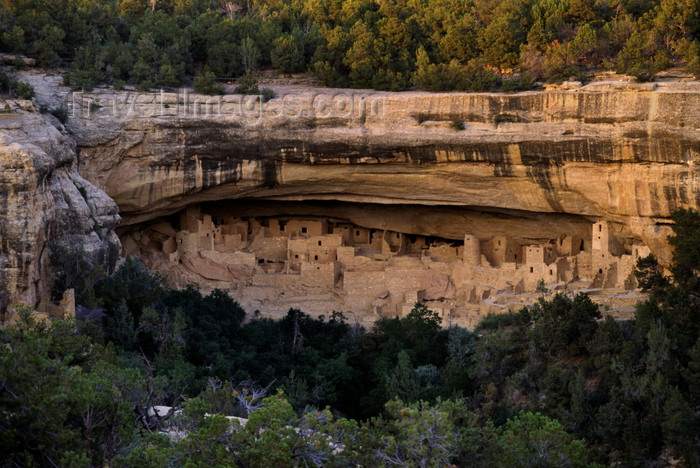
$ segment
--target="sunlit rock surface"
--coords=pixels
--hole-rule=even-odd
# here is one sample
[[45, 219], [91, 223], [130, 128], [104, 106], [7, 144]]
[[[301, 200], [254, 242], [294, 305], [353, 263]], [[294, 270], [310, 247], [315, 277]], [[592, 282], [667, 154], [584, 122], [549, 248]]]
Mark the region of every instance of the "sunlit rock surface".
[[[290, 94], [300, 102], [294, 109], [298, 115], [316, 110], [316, 117], [291, 115], [279, 117], [280, 98], [267, 103], [261, 117], [257, 108], [242, 115], [233, 95], [220, 116], [194, 116], [196, 96], [189, 96], [188, 116], [184, 116], [183, 93], [166, 95], [156, 117], [125, 116], [128, 107], [122, 104], [116, 118], [112, 102], [132, 103], [134, 95], [94, 94], [103, 107], [89, 118], [74, 119], [72, 124], [81, 151], [81, 173], [117, 201], [126, 225], [175, 212], [192, 203], [212, 200], [251, 199], [296, 201], [326, 200], [387, 205], [412, 205], [437, 208], [431, 222], [408, 221], [383, 213], [369, 213], [367, 224], [384, 223], [386, 228], [404, 232], [460, 239], [467, 229], [459, 225], [452, 229], [454, 215], [439, 216], [442, 207], [462, 207], [465, 214], [488, 212], [509, 220], [496, 227], [524, 239], [539, 240], [552, 235], [552, 229], [569, 230], [571, 215], [591, 222], [602, 219], [612, 222], [622, 238], [641, 240], [666, 262], [670, 256], [666, 242], [669, 215], [678, 207], [697, 207], [700, 193], [696, 163], [700, 157], [700, 86], [696, 82], [662, 84], [594, 83], [575, 90], [530, 92], [511, 95], [495, 94], [362, 93], [340, 90], [333, 102], [338, 108], [354, 95], [355, 109], [330, 112], [318, 103], [330, 102], [334, 90], [323, 90], [320, 98], [307, 89], [283, 88], [277, 92]], [[490, 235], [494, 226], [476, 221], [479, 237]], [[363, 112], [358, 102], [361, 97], [372, 98]], [[84, 116], [89, 96], [84, 95], [80, 111]], [[453, 121], [462, 122], [466, 130], [453, 130]]]
[[[586, 86], [511, 94], [421, 93], [381, 93], [276, 86], [278, 98], [264, 104], [232, 94], [220, 98], [170, 92], [150, 95], [102, 90], [63, 98], [73, 116], [67, 124], [78, 144], [80, 174], [105, 192], [118, 204], [123, 220], [119, 231], [126, 239], [170, 218], [177, 219], [185, 208], [195, 204], [227, 210], [232, 217], [317, 217], [364, 228], [463, 243], [466, 235], [475, 237], [481, 245], [502, 236], [519, 246], [554, 246], [558, 238], [586, 239], [582, 251], [592, 253], [593, 225], [603, 223], [616, 247], [610, 253], [617, 258], [651, 250], [665, 264], [669, 259], [670, 214], [679, 207], [699, 208], [700, 181], [696, 164], [700, 157], [700, 82], [638, 84], [597, 81]], [[198, 273], [215, 271], [209, 254], [200, 253], [171, 271], [189, 266], [205, 287], [223, 286]], [[46, 100], [56, 95], [60, 85], [43, 78]], [[498, 282], [509, 274], [504, 270], [492, 280]], [[153, 245], [154, 251], [163, 254], [161, 245]], [[617, 279], [616, 288], [630, 283]]]

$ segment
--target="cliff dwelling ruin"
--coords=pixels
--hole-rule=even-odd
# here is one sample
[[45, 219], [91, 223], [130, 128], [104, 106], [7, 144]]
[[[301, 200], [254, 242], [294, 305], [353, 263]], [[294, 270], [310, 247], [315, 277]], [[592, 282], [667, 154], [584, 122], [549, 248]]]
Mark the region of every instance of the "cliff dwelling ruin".
[[206, 291], [216, 288], [226, 290], [247, 309], [266, 315], [279, 315], [294, 306], [315, 315], [341, 311], [358, 322], [368, 324], [380, 317], [404, 316], [419, 300], [441, 315], [444, 324], [475, 325], [485, 314], [532, 302], [546, 290], [585, 290], [609, 305], [617, 316], [626, 314], [639, 297], [633, 273], [637, 259], [651, 253], [646, 246], [635, 243], [624, 245], [616, 238], [608, 221], [589, 223], [588, 235], [562, 235], [537, 243], [524, 243], [514, 237], [500, 234], [481, 239], [468, 231], [459, 239], [420, 235], [360, 226], [342, 218], [307, 215], [249, 216], [248, 210], [239, 210], [233, 205], [209, 203], [192, 205], [176, 214], [150, 223], [130, 226], [120, 235], [125, 254], [140, 257], [149, 269], [161, 272], [173, 286], [196, 285]]
[[[205, 293], [215, 288], [226, 290], [248, 311], [278, 317], [293, 306], [314, 315], [338, 311], [366, 325], [380, 317], [402, 315], [419, 299], [444, 317], [444, 324], [474, 325], [487, 313], [515, 310], [538, 299], [544, 289], [554, 292], [585, 292], [619, 318], [629, 316], [640, 297], [632, 272], [636, 260], [652, 251], [664, 268], [671, 261], [671, 214], [679, 207], [699, 209], [700, 179], [697, 174], [700, 96], [697, 85], [678, 83], [649, 84], [592, 82], [582, 87], [511, 94], [469, 93], [383, 93], [387, 114], [382, 118], [323, 119], [312, 115], [286, 121], [263, 119], [259, 126], [245, 126], [232, 114], [220, 118], [126, 115], [108, 119], [80, 112], [66, 122], [71, 139], [39, 113], [17, 107], [21, 122], [8, 121], [5, 157], [8, 167], [18, 161], [34, 169], [4, 183], [6, 193], [16, 193], [0, 210], [8, 221], [23, 228], [3, 233], [8, 250], [0, 267], [0, 312], [19, 300], [39, 307], [50, 288], [42, 254], [49, 239], [61, 238], [70, 245], [80, 245], [111, 269], [120, 254], [139, 256], [148, 268], [163, 273], [172, 287], [198, 286]], [[46, 101], [58, 104], [61, 77], [24, 74]], [[85, 112], [92, 101], [105, 104], [129, 97], [126, 92], [97, 88], [76, 104]], [[313, 90], [289, 86], [278, 89], [299, 95], [306, 104], [313, 102]], [[181, 104], [176, 93], [161, 95], [173, 108]], [[51, 161], [50, 184], [43, 170], [44, 161]], [[465, 124], [459, 132], [449, 126], [454, 120]], [[415, 119], [423, 111], [429, 120]]]

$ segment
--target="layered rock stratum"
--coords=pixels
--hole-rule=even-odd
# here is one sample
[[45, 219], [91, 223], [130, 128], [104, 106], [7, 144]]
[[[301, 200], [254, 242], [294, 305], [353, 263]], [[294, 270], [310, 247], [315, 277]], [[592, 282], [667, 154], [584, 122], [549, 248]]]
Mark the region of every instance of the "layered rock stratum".
[[104, 193], [78, 174], [75, 141], [55, 116], [39, 114], [30, 101], [8, 101], [11, 112], [3, 114], [0, 119], [0, 314], [3, 318], [17, 303], [22, 302], [46, 311], [51, 294], [52, 276], [49, 254], [52, 247], [69, 249], [78, 247], [88, 253], [108, 270], [116, 263], [120, 248], [119, 240], [113, 230], [119, 223], [118, 206]]
[[143, 94], [103, 90], [72, 96], [55, 81], [33, 78], [37, 86], [44, 84], [44, 98], [62, 93], [72, 116], [67, 125], [77, 140], [80, 174], [111, 197], [120, 208], [122, 233], [133, 232], [150, 223], [156, 223], [194, 204], [229, 201], [241, 216], [312, 216], [340, 219], [365, 228], [462, 241], [466, 233], [485, 241], [495, 236], [508, 236], [520, 245], [545, 244], [564, 235], [590, 239], [592, 224], [603, 220], [626, 253], [635, 245], [647, 246], [664, 264], [669, 261], [670, 214], [679, 207], [697, 208], [700, 203], [700, 84], [696, 82], [651, 83], [596, 82], [583, 86], [511, 94], [467, 93], [379, 93], [342, 90], [277, 87], [278, 98], [265, 104], [237, 96], [215, 98], [177, 93]]
[[[123, 104], [115, 117], [112, 105], [115, 100], [131, 105], [135, 93], [92, 95], [103, 106], [93, 118], [74, 119], [71, 124], [81, 151], [81, 174], [111, 195], [120, 208], [124, 224], [133, 224], [176, 212], [194, 202], [228, 199], [291, 201], [326, 200], [383, 205], [431, 207], [432, 216], [426, 223], [390, 210], [379, 217], [363, 212], [364, 225], [391, 228], [404, 232], [460, 239], [466, 230], [482, 236], [509, 232], [524, 241], [551, 238], [553, 232], [570, 231], [577, 221], [605, 219], [615, 224], [619, 237], [641, 239], [665, 262], [670, 258], [666, 240], [670, 214], [680, 206], [698, 208], [700, 197], [697, 163], [700, 157], [700, 87], [697, 82], [665, 84], [594, 83], [581, 88], [513, 94], [362, 93], [340, 90], [318, 90], [321, 96], [333, 96], [375, 97], [381, 108], [372, 115], [355, 110], [352, 115], [276, 117], [270, 110], [257, 122], [257, 110], [240, 117], [234, 96], [228, 112], [207, 117], [193, 115], [196, 96], [190, 96], [189, 116], [183, 115], [183, 95], [166, 94], [163, 116], [143, 117], [149, 106], [129, 117]], [[307, 113], [315, 93], [304, 90], [296, 94]], [[444, 207], [463, 207], [464, 217], [439, 214]], [[468, 216], [487, 212], [492, 219], [481, 223]], [[462, 122], [466, 130], [452, 130], [452, 121]], [[523, 223], [525, 228], [513, 234], [513, 222]], [[90, 95], [82, 95], [83, 115]]]

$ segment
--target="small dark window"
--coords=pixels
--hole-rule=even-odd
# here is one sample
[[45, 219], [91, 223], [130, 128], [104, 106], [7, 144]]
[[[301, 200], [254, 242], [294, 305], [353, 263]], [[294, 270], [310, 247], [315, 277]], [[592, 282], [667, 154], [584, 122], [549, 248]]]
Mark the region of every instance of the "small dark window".
[[298, 254], [294, 256], [296, 257], [294, 258], [297, 258], [298, 260], [299, 256]]
[[530, 267], [530, 273], [533, 273], [534, 272], [534, 268], [532, 267]]
[[318, 242], [318, 246], [321, 246], [322, 245], [322, 241], [320, 239]]
[[302, 233], [307, 233], [307, 229], [306, 227], [302, 227], [301, 230]]
[[553, 272], [550, 268], [549, 273], [551, 276], [553, 273]]
[[318, 260], [318, 255], [315, 255], [314, 258], [316, 260]]
[[599, 232], [602, 232], [602, 224], [600, 224], [599, 227]]
[[579, 250], [583, 251], [584, 249], [584, 242], [582, 239], [581, 241]]
[[498, 243], [499, 247], [501, 245], [501, 241], [499, 239]]
[[603, 270], [601, 269], [599, 269], [599, 274], [602, 274], [603, 272]]
[[514, 257], [517, 262], [518, 257], [516, 253], [514, 256]]

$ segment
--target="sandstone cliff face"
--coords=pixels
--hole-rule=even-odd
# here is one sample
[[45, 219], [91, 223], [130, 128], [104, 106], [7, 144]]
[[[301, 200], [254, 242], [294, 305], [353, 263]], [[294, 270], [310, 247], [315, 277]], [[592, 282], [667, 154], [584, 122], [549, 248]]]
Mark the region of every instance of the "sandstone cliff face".
[[[126, 106], [115, 117], [113, 101], [131, 103], [129, 95], [97, 94], [82, 97], [84, 115], [89, 97], [98, 100], [103, 107], [94, 117], [71, 120], [81, 153], [81, 174], [110, 195], [120, 207], [125, 224], [133, 224], [175, 212], [194, 202], [236, 199], [297, 202], [326, 200], [373, 204], [371, 210], [354, 211], [350, 204], [345, 217], [355, 224], [409, 233], [459, 239], [468, 231], [482, 238], [507, 232], [523, 243], [555, 237], [562, 233], [589, 229], [590, 223], [600, 219], [612, 222], [617, 238], [644, 242], [663, 260], [668, 260], [668, 217], [677, 207], [700, 207], [700, 84], [692, 83], [639, 85], [594, 83], [583, 88], [522, 93], [513, 95], [475, 94], [377, 93], [364, 113], [356, 93], [354, 110], [347, 107], [352, 92], [343, 92], [334, 100], [335, 112], [317, 106], [321, 100], [309, 90], [277, 89], [279, 93], [292, 92], [300, 103], [293, 116], [279, 117], [279, 99], [266, 104], [263, 114], [224, 104], [223, 115], [192, 117], [194, 96], [189, 98], [188, 116], [184, 116], [183, 95], [163, 94], [155, 117], [126, 116]], [[462, 122], [466, 130], [453, 130], [452, 121]], [[326, 90], [324, 95], [329, 103], [333, 90]], [[399, 209], [380, 210], [389, 204]]]
[[49, 245], [53, 241], [69, 246], [81, 247], [109, 268], [113, 266], [121, 246], [113, 228], [119, 223], [118, 208], [106, 194], [81, 177], [77, 172], [75, 143], [67, 134], [57, 119], [36, 113], [30, 102], [12, 102], [15, 112], [0, 122], [0, 318], [18, 302], [25, 302], [43, 310], [49, 305], [45, 302], [49, 297], [52, 277], [49, 262]]
[[[375, 93], [278, 87], [279, 98], [263, 105], [237, 96], [217, 98], [169, 93], [150, 95], [103, 90], [73, 98], [56, 77], [35, 75], [25, 77], [37, 88], [38, 99], [53, 106], [65, 103], [71, 112], [67, 133], [57, 121], [34, 113], [27, 102], [17, 121], [1, 123], [0, 186], [1, 201], [0, 312], [19, 299], [37, 304], [49, 291], [47, 242], [54, 239], [86, 249], [108, 265], [114, 261], [119, 243], [112, 230], [123, 216], [120, 231], [128, 253], [141, 255], [150, 266], [172, 275], [175, 284], [194, 281], [206, 288], [227, 287], [248, 306], [274, 313], [291, 304], [324, 313], [338, 308], [370, 315], [399, 313], [419, 296], [435, 302], [435, 306], [469, 321], [492, 307], [506, 307], [490, 294], [531, 289], [540, 277], [562, 285], [577, 278], [589, 281], [577, 287], [629, 288], [633, 260], [649, 248], [664, 262], [671, 257], [665, 237], [671, 232], [669, 216], [678, 207], [700, 208], [700, 82], [647, 84], [595, 83], [582, 87], [505, 95], [483, 94]], [[190, 240], [179, 218], [196, 203], [217, 217], [210, 234], [217, 235], [222, 217], [233, 216], [267, 223], [314, 218], [366, 229], [379, 244], [345, 243], [326, 264], [309, 249], [299, 266], [289, 252], [267, 252], [279, 239], [257, 235], [247, 247], [221, 246], [211, 239]], [[488, 256], [495, 238], [516, 246], [510, 255], [559, 250], [564, 240], [572, 244], [559, 260], [523, 264], [518, 257], [502, 262]], [[372, 253], [387, 235], [408, 240], [408, 247]], [[604, 227], [611, 245], [595, 246], [595, 226]], [[250, 220], [249, 235], [271, 229]], [[467, 254], [469, 246], [480, 246], [485, 256]], [[280, 274], [296, 267], [302, 276]], [[513, 285], [514, 272], [524, 278]], [[403, 280], [406, 291], [395, 290]], [[367, 293], [368, 283], [378, 291]]]

